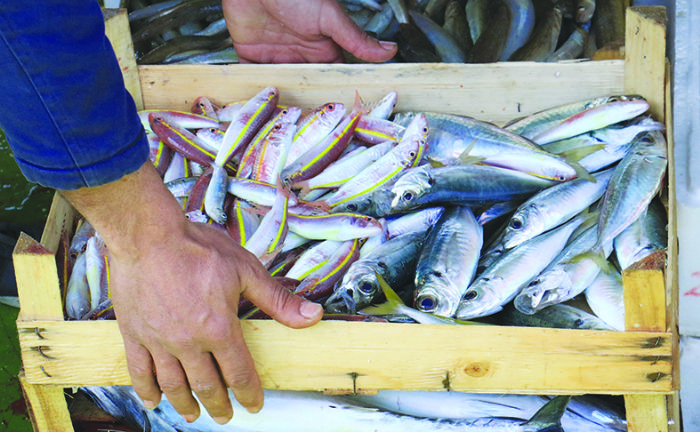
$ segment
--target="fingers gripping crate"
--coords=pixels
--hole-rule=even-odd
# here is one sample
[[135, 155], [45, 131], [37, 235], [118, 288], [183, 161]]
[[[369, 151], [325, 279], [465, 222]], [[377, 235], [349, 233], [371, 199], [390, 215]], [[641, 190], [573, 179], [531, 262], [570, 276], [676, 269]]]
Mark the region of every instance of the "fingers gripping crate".
[[[418, 325], [324, 321], [308, 329], [293, 330], [275, 322], [254, 320], [242, 322], [245, 337], [265, 388], [369, 394], [384, 389], [447, 390], [494, 393], [549, 394], [613, 394], [625, 396], [629, 431], [677, 430], [678, 342], [676, 331], [676, 256], [674, 182], [671, 120], [665, 54], [665, 12], [663, 8], [629, 8], [627, 15], [626, 59], [552, 64], [523, 62], [476, 65], [428, 64], [336, 65], [135, 66], [124, 12], [108, 18], [107, 28], [122, 63], [126, 83], [141, 109], [188, 109], [195, 98], [203, 95], [220, 102], [246, 99], [252, 90], [274, 85], [280, 89], [282, 103], [310, 108], [331, 100], [352, 104], [357, 89], [368, 100], [394, 90], [399, 93], [399, 110], [444, 111], [499, 123], [556, 105], [608, 94], [642, 94], [650, 103], [654, 118], [666, 122], [670, 157], [665, 194], [669, 216], [668, 259], [657, 268], [624, 272], [626, 332], [504, 327]], [[17, 322], [23, 361], [22, 383], [37, 432], [73, 430], [64, 395], [64, 387], [130, 384], [122, 339], [115, 321], [64, 322], [55, 256], [61, 236], [71, 231], [78, 214], [60, 195], [56, 196], [40, 243], [24, 235], [18, 242], [13, 256], [22, 311]]]

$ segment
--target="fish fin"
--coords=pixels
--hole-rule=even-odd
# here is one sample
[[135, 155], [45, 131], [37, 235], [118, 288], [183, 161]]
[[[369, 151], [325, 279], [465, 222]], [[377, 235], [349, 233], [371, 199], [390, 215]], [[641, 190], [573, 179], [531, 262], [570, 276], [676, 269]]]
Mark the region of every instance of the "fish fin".
[[365, 114], [367, 114], [368, 110], [357, 89], [355, 91], [355, 96], [353, 108], [353, 112], [359, 112]]
[[609, 274], [613, 273], [614, 269], [612, 265], [608, 260], [603, 250], [596, 250], [592, 249], [592, 250], [579, 254], [571, 258], [568, 262], [575, 263], [580, 261], [584, 259], [589, 259], [595, 262], [604, 274]]
[[571, 160], [567, 158], [565, 158], [567, 164], [568, 164], [574, 169], [576, 173], [578, 178], [581, 178], [589, 181], [593, 183], [597, 183], [597, 179], [588, 172], [590, 171], [587, 170], [576, 161]]
[[477, 164], [486, 160], [486, 157], [472, 156], [470, 154], [474, 147], [478, 139], [474, 138], [465, 151], [460, 154], [458, 158], [461, 165], [470, 165]]
[[567, 150], [558, 154], [564, 157], [568, 160], [577, 162], [589, 155], [605, 148], [605, 144], [592, 144], [594, 145], [585, 146]]
[[571, 396], [556, 396], [548, 402], [533, 415], [525, 424], [528, 425], [537, 426], [537, 430], [556, 432], [559, 431], [563, 431], [561, 424], [561, 419], [566, 411]]
[[444, 167], [447, 165], [446, 164], [438, 160], [428, 156], [426, 158], [428, 162], [431, 166], [433, 168], [439, 168]]

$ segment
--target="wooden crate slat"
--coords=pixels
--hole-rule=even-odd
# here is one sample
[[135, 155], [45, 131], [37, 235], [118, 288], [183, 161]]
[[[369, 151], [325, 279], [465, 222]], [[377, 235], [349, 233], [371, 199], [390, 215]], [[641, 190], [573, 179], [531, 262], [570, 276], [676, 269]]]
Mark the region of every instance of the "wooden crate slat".
[[610, 61], [549, 64], [530, 62], [520, 62], [489, 64], [457, 64], [315, 65], [308, 64], [206, 66], [178, 65], [168, 66], [156, 65], [139, 67], [146, 109], [172, 109], [189, 110], [196, 96], [205, 96], [220, 104], [248, 99], [265, 86], [279, 87], [281, 103], [309, 108], [328, 102], [341, 102], [351, 107], [357, 90], [365, 101], [377, 100], [390, 91], [398, 91], [398, 111], [414, 110], [451, 112], [501, 124], [519, 117], [554, 106], [550, 94], [556, 94], [557, 105], [612, 94], [621, 94], [624, 90], [624, 62], [619, 60]]
[[74, 432], [65, 397], [63, 388], [55, 386], [37, 385], [29, 384], [23, 375], [20, 375], [19, 379], [29, 410], [29, 415], [35, 431], [40, 432], [53, 432], [57, 431], [64, 432]]
[[[242, 323], [247, 344], [254, 358], [265, 387], [305, 390], [415, 389], [539, 393], [621, 393], [629, 391], [667, 393], [671, 391], [671, 354], [672, 342], [667, 332], [639, 332], [635, 333], [485, 326], [458, 327], [454, 326], [333, 322], [322, 322], [308, 329], [294, 330], [272, 321], [247, 321]], [[129, 383], [123, 346], [117, 323], [112, 321], [80, 322], [20, 322], [20, 335], [25, 371], [31, 384], [108, 385]]]

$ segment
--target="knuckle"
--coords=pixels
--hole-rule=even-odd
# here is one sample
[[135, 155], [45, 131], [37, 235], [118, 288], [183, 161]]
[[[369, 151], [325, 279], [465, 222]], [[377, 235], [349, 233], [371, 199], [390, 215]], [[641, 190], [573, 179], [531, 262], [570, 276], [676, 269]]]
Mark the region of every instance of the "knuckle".
[[131, 376], [136, 379], [150, 378], [154, 375], [154, 371], [150, 365], [140, 364], [129, 364], [128, 369]]
[[210, 383], [203, 383], [201, 384], [197, 384], [192, 386], [192, 391], [194, 391], [200, 399], [210, 399], [217, 395], [218, 391], [218, 386]]
[[164, 382], [159, 382], [160, 387], [162, 391], [166, 394], [174, 394], [183, 392], [188, 391], [188, 386], [184, 382], [180, 381], [166, 381]]
[[229, 374], [226, 378], [227, 382], [231, 388], [240, 389], [245, 389], [251, 387], [255, 382], [255, 376], [253, 372], [249, 370], [241, 370], [234, 373]]

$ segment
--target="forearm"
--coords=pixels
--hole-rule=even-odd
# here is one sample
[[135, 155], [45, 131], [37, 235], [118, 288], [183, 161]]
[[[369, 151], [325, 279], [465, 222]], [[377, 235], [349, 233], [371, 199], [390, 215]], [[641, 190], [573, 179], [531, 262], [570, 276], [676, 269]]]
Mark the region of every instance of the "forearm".
[[184, 232], [187, 221], [180, 206], [164, 185], [151, 163], [147, 162], [136, 171], [127, 175], [116, 181], [99, 186], [60, 192], [95, 228], [108, 246], [110, 253], [118, 257], [130, 257], [135, 260], [140, 258], [146, 248], [164, 244], [164, 238], [176, 236]]

